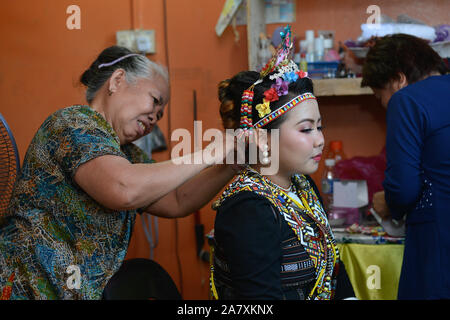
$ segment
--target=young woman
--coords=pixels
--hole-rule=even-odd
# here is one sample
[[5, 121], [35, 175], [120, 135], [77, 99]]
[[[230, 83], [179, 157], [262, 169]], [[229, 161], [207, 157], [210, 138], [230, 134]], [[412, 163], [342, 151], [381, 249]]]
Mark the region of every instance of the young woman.
[[[220, 111], [225, 129], [244, 128], [253, 136], [263, 157], [256, 163], [249, 163], [223, 193], [214, 206], [217, 211], [214, 235], [214, 256], [211, 279], [211, 287], [214, 298], [225, 299], [330, 299], [334, 296], [339, 263], [339, 254], [315, 185], [308, 175], [317, 170], [324, 144], [321, 115], [313, 91], [312, 81], [287, 58], [291, 46], [287, 29], [282, 47], [261, 73], [249, 71], [239, 73], [231, 79], [222, 81], [219, 86]], [[279, 158], [277, 172], [265, 173], [265, 169], [270, 165], [269, 153], [278, 152], [278, 156], [271, 154], [272, 159]], [[262, 129], [267, 129], [267, 143], [259, 139]], [[274, 134], [279, 134], [279, 142], [272, 139]]]

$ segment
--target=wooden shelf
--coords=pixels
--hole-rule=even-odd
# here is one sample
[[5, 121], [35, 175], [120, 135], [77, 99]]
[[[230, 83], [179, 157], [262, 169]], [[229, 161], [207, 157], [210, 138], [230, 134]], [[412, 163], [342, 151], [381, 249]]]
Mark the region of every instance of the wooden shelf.
[[[259, 43], [259, 37], [261, 33], [266, 33], [265, 14], [265, 1], [261, 0], [247, 0], [247, 30], [248, 48], [249, 70], [257, 70]], [[341, 96], [370, 95], [374, 93], [369, 87], [361, 88], [361, 84], [362, 78], [338, 78], [334, 79], [321, 79], [313, 80], [315, 96]]]
[[373, 94], [373, 91], [368, 87], [361, 88], [361, 84], [362, 78], [336, 78], [334, 79], [314, 79], [313, 82], [314, 88], [314, 92], [316, 96], [334, 96], [357, 95], [368, 95]]

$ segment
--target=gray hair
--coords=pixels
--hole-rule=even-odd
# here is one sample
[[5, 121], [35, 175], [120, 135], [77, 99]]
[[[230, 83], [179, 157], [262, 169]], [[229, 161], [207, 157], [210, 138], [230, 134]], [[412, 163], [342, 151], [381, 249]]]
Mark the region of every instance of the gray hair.
[[125, 70], [126, 80], [129, 83], [135, 83], [140, 78], [144, 78], [152, 80], [160, 76], [169, 86], [169, 75], [166, 67], [158, 63], [152, 61], [143, 55], [134, 54], [129, 50], [123, 47], [113, 46], [113, 47], [106, 48], [83, 74], [80, 79], [81, 83], [87, 87], [86, 94], [86, 99], [88, 103], [91, 103], [95, 97], [98, 91], [118, 68]]

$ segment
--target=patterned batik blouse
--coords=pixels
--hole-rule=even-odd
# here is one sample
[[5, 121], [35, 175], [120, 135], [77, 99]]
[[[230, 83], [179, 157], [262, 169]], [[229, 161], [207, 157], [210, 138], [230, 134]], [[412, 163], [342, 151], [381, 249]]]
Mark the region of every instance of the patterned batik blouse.
[[35, 135], [27, 151], [20, 176], [18, 177], [7, 214], [0, 218], [0, 287], [2, 299], [100, 299], [106, 283], [119, 268], [126, 254], [137, 210], [117, 211], [106, 208], [92, 198], [79, 187], [74, 180], [74, 175], [78, 167], [89, 160], [105, 155], [113, 155], [123, 157], [134, 163], [148, 163], [152, 162], [144, 152], [133, 144], [121, 146], [118, 137], [112, 128], [102, 116], [88, 106], [72, 106], [56, 112], [46, 119]]

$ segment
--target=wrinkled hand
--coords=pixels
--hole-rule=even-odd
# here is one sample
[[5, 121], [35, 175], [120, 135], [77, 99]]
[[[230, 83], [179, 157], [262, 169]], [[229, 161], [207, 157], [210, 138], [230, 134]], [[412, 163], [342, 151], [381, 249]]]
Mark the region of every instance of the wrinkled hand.
[[237, 129], [235, 133], [237, 138], [234, 141], [234, 146], [233, 153], [234, 151], [233, 159], [234, 159], [233, 163], [227, 163], [233, 169], [236, 174], [239, 173], [242, 169], [246, 167], [245, 160], [246, 149], [251, 138], [251, 131], [245, 131], [242, 129]]
[[385, 192], [383, 191], [379, 191], [381, 192], [378, 192], [373, 195], [373, 199], [372, 201], [374, 210], [375, 210], [382, 219], [386, 219], [390, 217], [390, 212], [385, 199]]
[[240, 158], [242, 158], [242, 155], [246, 152], [238, 152], [238, 145], [241, 144], [245, 149], [246, 142], [248, 139], [248, 133], [244, 132], [241, 128], [235, 134], [235, 135], [225, 132], [217, 139], [213, 136], [213, 141], [205, 148], [204, 153], [204, 159], [206, 159], [206, 162], [210, 164], [226, 164], [232, 166], [235, 170], [239, 171], [242, 165], [238, 164], [240, 162], [244, 162], [243, 159], [237, 159], [236, 155]]

